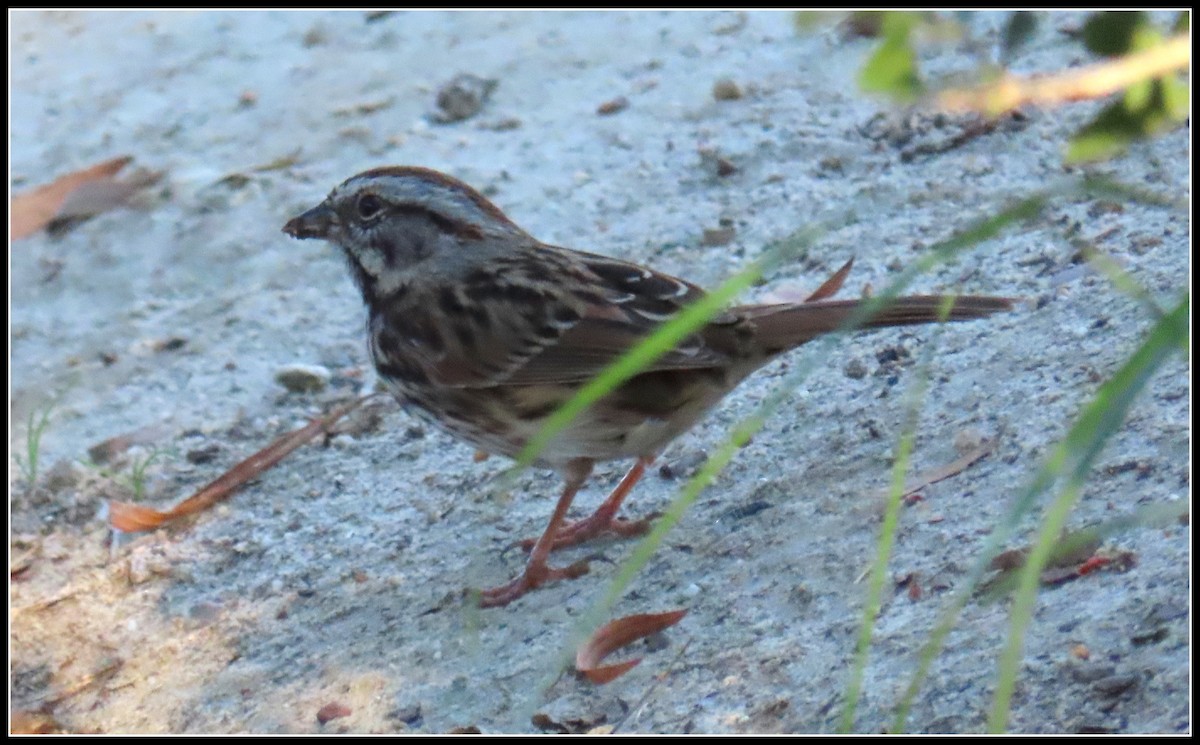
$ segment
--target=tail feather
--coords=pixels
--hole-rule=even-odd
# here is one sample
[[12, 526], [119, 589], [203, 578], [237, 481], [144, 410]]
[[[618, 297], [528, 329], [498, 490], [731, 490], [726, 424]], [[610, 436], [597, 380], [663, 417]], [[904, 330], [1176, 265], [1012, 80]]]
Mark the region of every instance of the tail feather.
[[[758, 340], [770, 351], [779, 351], [797, 346], [819, 336], [839, 329], [866, 300], [827, 300], [807, 303], [746, 306], [736, 309], [745, 317], [753, 321], [756, 327]], [[877, 328], [932, 323], [940, 321], [945, 296], [909, 296], [895, 299], [861, 323], [857, 328]], [[986, 296], [955, 296], [946, 321], [967, 321], [986, 317], [995, 313], [1012, 309], [1013, 300], [1009, 298]]]

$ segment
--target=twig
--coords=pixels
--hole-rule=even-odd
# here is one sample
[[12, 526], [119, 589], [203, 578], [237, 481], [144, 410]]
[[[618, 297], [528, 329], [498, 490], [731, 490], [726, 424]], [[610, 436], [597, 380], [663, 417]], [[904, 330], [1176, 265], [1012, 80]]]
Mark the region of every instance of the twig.
[[163, 511], [135, 504], [110, 500], [108, 521], [112, 529], [127, 532], [140, 532], [158, 527], [170, 521], [204, 510], [229, 497], [243, 485], [272, 467], [298, 447], [324, 432], [328, 432], [338, 420], [377, 394], [370, 394], [337, 408], [325, 417], [314, 420], [303, 428], [287, 434], [238, 464], [196, 493], [173, 508]]
[[1007, 75], [992, 83], [975, 88], [946, 90], [937, 95], [936, 102], [941, 109], [956, 112], [974, 111], [994, 116], [1026, 106], [1052, 106], [1077, 101], [1104, 98], [1139, 82], [1164, 76], [1177, 71], [1186, 71], [1190, 65], [1190, 41], [1187, 33], [1172, 38], [1157, 47], [1056, 75], [1023, 78]]

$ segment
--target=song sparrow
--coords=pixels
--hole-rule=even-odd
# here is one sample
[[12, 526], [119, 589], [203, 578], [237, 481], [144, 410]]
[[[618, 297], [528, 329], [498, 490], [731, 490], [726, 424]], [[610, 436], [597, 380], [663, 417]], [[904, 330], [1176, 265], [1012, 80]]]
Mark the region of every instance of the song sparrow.
[[[596, 373], [680, 309], [702, 296], [703, 290], [693, 284], [629, 262], [540, 243], [507, 218], [496, 206], [466, 184], [436, 171], [413, 167], [384, 167], [358, 174], [334, 189], [322, 203], [289, 221], [282, 230], [297, 239], [322, 238], [340, 246], [367, 306], [369, 349], [379, 374], [396, 396], [425, 418], [484, 451], [515, 457], [553, 411]], [[838, 290], [850, 266], [849, 262], [805, 302], [738, 306], [726, 311], [577, 418], [541, 454], [537, 463], [560, 471], [566, 483], [546, 530], [533, 545], [525, 571], [511, 582], [482, 592], [482, 606], [504, 605], [544, 582], [586, 574], [586, 562], [553, 569], [547, 561], [551, 551], [604, 533], [637, 534], [647, 525], [615, 518], [621, 503], [647, 466], [669, 442], [687, 430], [749, 374], [778, 355], [839, 327], [860, 302], [827, 300]], [[634, 466], [592, 517], [567, 524], [567, 510], [597, 461], [636, 458]], [[868, 328], [935, 322], [943, 299], [938, 296], [901, 297], [864, 323]], [[957, 321], [979, 318], [1012, 307], [1005, 297], [959, 296], [948, 317]]]

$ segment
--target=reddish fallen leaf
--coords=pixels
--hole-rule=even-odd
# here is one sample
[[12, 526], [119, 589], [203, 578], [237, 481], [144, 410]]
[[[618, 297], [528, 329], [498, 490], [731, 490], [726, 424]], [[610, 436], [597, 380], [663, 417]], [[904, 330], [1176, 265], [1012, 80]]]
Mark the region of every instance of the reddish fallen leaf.
[[898, 587], [906, 589], [906, 593], [910, 601], [917, 601], [921, 599], [923, 595], [923, 591], [920, 582], [919, 573], [913, 572], [907, 575], [898, 583]]
[[79, 218], [94, 215], [125, 203], [133, 194], [160, 179], [162, 172], [136, 171], [120, 182], [114, 178], [133, 158], [125, 156], [100, 163], [85, 169], [62, 176], [51, 183], [12, 197], [10, 203], [11, 220], [10, 227], [10, 241], [26, 237], [46, 227], [56, 220]]
[[323, 706], [317, 713], [318, 722], [323, 725], [332, 720], [350, 715], [352, 713], [351, 709], [344, 705], [336, 702], [332, 702]]
[[20, 582], [29, 577], [29, 571], [32, 567], [34, 557], [36, 553], [36, 549], [29, 549], [19, 556], [10, 559], [10, 582]]
[[37, 710], [13, 710], [10, 715], [10, 735], [62, 734], [67, 730], [49, 713]]
[[[1101, 551], [1101, 538], [1092, 531], [1084, 530], [1063, 533], [1053, 553], [1039, 577], [1041, 584], [1053, 586], [1076, 580], [1102, 569], [1126, 571], [1136, 564], [1136, 554], [1125, 551]], [[997, 571], [997, 575], [987, 582], [988, 587], [1009, 589], [1015, 582], [1018, 571], [1025, 565], [1029, 551], [1028, 547], [1003, 551], [990, 562], [990, 569]]]
[[68, 195], [52, 220], [49, 227], [53, 228], [54, 223], [89, 217], [123, 206], [139, 191], [158, 182], [163, 173], [139, 169], [129, 173], [123, 180], [109, 179], [93, 181], [82, 184]]
[[341, 418], [377, 394], [371, 394], [339, 407], [325, 417], [314, 420], [303, 428], [287, 434], [238, 464], [196, 493], [173, 508], [163, 511], [131, 503], [109, 500], [108, 505], [108, 522], [112, 529], [127, 532], [138, 532], [156, 528], [170, 521], [202, 511], [227, 498], [239, 488], [273, 466], [298, 447], [331, 428]]
[[640, 663], [640, 658], [610, 665], [600, 665], [601, 661], [611, 653], [637, 640], [651, 635], [678, 623], [687, 613], [686, 609], [660, 613], [637, 614], [615, 619], [601, 626], [577, 651], [575, 667], [593, 683], [600, 684], [607, 683], [622, 675]]
[[1112, 563], [1112, 559], [1107, 557], [1099, 556], [1092, 556], [1078, 566], [1076, 570], [1079, 575], [1083, 576], [1095, 571]]

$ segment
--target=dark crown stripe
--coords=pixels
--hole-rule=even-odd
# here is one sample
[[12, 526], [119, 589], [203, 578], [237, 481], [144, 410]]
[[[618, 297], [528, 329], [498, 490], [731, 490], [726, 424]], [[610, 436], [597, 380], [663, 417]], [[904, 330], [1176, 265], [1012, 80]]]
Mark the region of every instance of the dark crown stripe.
[[351, 180], [367, 179], [376, 177], [415, 178], [441, 185], [464, 194], [482, 211], [490, 217], [505, 224], [516, 227], [501, 210], [471, 187], [459, 180], [434, 170], [415, 166], [386, 166], [371, 169], [354, 176]]

